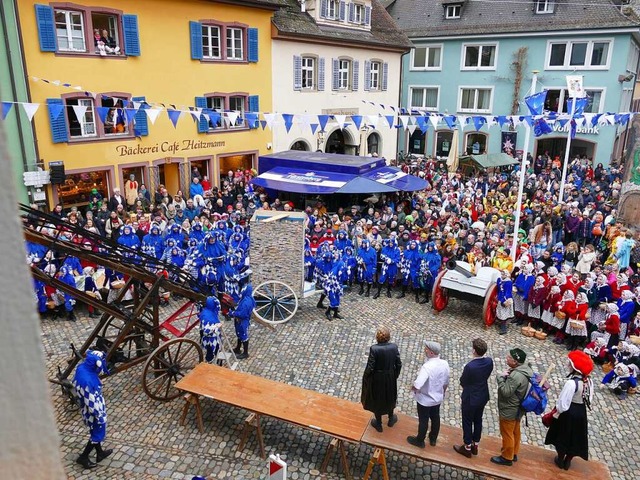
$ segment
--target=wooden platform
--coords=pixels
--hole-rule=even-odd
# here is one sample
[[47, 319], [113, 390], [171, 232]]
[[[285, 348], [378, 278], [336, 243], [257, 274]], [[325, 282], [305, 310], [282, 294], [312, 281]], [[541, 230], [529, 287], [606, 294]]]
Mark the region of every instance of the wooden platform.
[[498, 465], [490, 462], [490, 457], [501, 453], [501, 438], [483, 435], [478, 455], [469, 459], [453, 451], [453, 444], [462, 444], [462, 429], [442, 424], [435, 448], [428, 445], [423, 449], [410, 445], [406, 440], [407, 435], [417, 435], [418, 419], [407, 415], [398, 414], [399, 422], [390, 429], [385, 423], [383, 432], [379, 433], [369, 425], [360, 441], [364, 443], [381, 449], [415, 457], [426, 461], [462, 469], [493, 478], [517, 480], [564, 480], [587, 479], [602, 480], [611, 479], [611, 475], [606, 464], [596, 461], [587, 462], [578, 458], [573, 460], [570, 471], [560, 470], [554, 463], [555, 452], [531, 445], [521, 445], [518, 460], [512, 467]]

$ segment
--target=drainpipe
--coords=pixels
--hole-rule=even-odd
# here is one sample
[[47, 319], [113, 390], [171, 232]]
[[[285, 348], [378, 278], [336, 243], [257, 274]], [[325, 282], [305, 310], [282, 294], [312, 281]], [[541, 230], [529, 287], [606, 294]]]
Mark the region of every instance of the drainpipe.
[[[403, 86], [404, 68], [403, 70], [404, 58], [405, 56], [410, 53], [410, 49], [409, 51], [405, 52], [401, 55], [400, 70], [400, 78], [397, 107], [401, 109], [402, 103], [402, 94]], [[394, 163], [397, 168], [398, 165], [398, 154], [400, 150], [398, 147], [400, 142], [400, 129], [397, 129], [397, 139], [396, 144], [397, 142], [396, 153]]]

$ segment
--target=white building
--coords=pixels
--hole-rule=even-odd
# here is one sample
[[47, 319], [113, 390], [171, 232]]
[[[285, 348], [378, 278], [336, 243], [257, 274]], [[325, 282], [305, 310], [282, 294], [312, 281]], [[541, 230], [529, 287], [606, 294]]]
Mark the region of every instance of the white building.
[[[351, 1], [329, 0], [286, 0], [288, 4], [274, 14], [272, 31], [273, 105], [274, 113], [292, 115], [283, 119], [279, 115], [273, 125], [273, 150], [278, 151], [293, 149], [364, 155], [375, 154], [388, 158], [396, 158], [397, 130], [389, 127], [388, 119], [384, 116], [393, 113], [389, 108], [385, 109], [380, 105], [395, 106], [399, 105], [401, 56], [412, 47], [407, 37], [403, 34], [378, 0], [355, 0]], [[323, 130], [318, 119], [318, 115], [330, 115], [328, 122]]]

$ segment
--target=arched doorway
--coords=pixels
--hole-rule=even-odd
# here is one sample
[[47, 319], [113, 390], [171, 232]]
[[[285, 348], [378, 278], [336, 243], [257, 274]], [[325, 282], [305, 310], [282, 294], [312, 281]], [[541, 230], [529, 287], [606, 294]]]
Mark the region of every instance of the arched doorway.
[[468, 155], [481, 154], [486, 153], [487, 147], [487, 143], [488, 135], [483, 133], [475, 132], [466, 134], [465, 150]]
[[411, 135], [409, 139], [409, 144], [407, 150], [408, 153], [422, 155], [425, 153], [426, 145], [426, 133], [423, 133], [420, 129], [416, 129]]
[[[559, 157], [562, 162], [564, 160], [567, 138], [565, 136], [540, 139], [537, 141], [536, 150], [536, 156], [546, 154], [551, 158]], [[590, 159], [595, 158], [597, 143], [593, 141], [586, 140], [581, 138], [575, 138], [571, 141], [569, 157], [571, 159], [578, 157], [586, 157]]]
[[354, 154], [356, 146], [352, 136], [346, 129], [335, 129], [328, 137], [325, 146], [325, 153], [348, 154]]
[[312, 150], [309, 144], [306, 140], [298, 140], [294, 142], [290, 145], [290, 150], [304, 151], [308, 151]]
[[435, 149], [435, 153], [436, 157], [448, 157], [451, 148], [453, 136], [453, 131], [448, 130], [436, 131]]
[[379, 156], [381, 149], [381, 138], [379, 134], [375, 132], [373, 132], [368, 135], [367, 140], [367, 153], [370, 155], [374, 155]]

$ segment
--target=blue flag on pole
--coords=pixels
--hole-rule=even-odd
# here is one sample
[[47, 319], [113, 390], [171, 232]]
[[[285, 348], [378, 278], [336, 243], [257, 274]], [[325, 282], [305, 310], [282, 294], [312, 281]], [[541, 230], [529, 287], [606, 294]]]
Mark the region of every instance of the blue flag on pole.
[[533, 129], [535, 137], [539, 137], [545, 134], [551, 133], [553, 130], [549, 125], [543, 118], [538, 118], [533, 125]]
[[[588, 103], [588, 97], [584, 97], [575, 99], [576, 101], [574, 115], [582, 115]], [[567, 104], [567, 113], [571, 114], [572, 108], [573, 98], [569, 98]]]
[[531, 115], [541, 115], [543, 111], [546, 99], [547, 91], [545, 90], [543, 91], [524, 98], [525, 103], [529, 109]]

